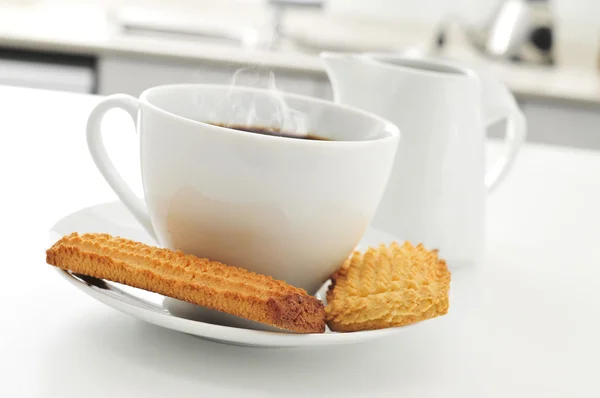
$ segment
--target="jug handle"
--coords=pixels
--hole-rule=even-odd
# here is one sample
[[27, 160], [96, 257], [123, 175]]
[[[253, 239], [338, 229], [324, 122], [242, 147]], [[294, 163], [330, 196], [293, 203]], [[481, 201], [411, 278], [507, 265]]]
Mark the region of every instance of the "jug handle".
[[488, 193], [493, 192], [506, 176], [510, 170], [515, 160], [520, 148], [526, 137], [527, 123], [524, 115], [518, 106], [517, 102], [506, 86], [498, 81], [490, 81], [488, 77], [487, 82], [483, 82], [484, 108], [487, 128], [501, 120], [506, 119], [505, 147], [502, 156], [490, 166], [485, 175], [485, 184]]

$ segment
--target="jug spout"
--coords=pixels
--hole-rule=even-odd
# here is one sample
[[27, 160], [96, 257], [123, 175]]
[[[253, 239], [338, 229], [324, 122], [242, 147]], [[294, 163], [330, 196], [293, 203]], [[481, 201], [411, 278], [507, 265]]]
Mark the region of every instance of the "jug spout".
[[364, 96], [370, 91], [369, 87], [373, 85], [373, 79], [377, 78], [377, 74], [373, 71], [376, 67], [363, 56], [359, 54], [324, 52], [319, 55], [324, 62], [326, 71], [333, 89], [334, 102], [357, 106], [361, 106], [359, 99]]

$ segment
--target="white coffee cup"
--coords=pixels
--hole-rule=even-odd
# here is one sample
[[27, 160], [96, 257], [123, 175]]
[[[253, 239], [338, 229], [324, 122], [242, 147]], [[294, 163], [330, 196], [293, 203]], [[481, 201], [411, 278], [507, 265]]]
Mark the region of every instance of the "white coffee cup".
[[[314, 293], [336, 268], [340, 266], [358, 243], [374, 215], [388, 181], [400, 133], [395, 125], [375, 115], [350, 107], [303, 96], [284, 94], [283, 98], [288, 107], [306, 116], [311, 130], [327, 140], [308, 140], [250, 133], [213, 125], [205, 122], [245, 123], [244, 112], [231, 113], [223, 105], [232, 93], [230, 86], [208, 85], [168, 85], [148, 89], [138, 98], [120, 94], [107, 97], [94, 108], [88, 119], [87, 134], [90, 153], [102, 175], [135, 217], [162, 246], [244, 268], [280, 279]], [[102, 140], [100, 126], [105, 113], [114, 108], [123, 108], [135, 120], [140, 137], [141, 165], [145, 205], [125, 183], [109, 159]], [[254, 106], [257, 114], [265, 113], [272, 105], [270, 91], [250, 88], [235, 88], [236, 105]]]

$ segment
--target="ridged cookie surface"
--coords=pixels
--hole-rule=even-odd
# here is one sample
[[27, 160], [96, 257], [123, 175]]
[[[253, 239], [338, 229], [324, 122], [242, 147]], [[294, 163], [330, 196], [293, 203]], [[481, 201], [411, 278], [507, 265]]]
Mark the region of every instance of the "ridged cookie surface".
[[58, 240], [46, 253], [47, 263], [69, 271], [116, 282], [157, 293], [205, 307], [221, 311], [280, 328], [302, 333], [323, 333], [325, 329], [325, 317], [323, 303], [303, 290], [289, 285], [284, 282], [240, 268], [170, 250], [153, 247], [140, 243], [104, 234], [89, 234], [79, 235], [75, 233]]
[[405, 325], [446, 314], [449, 306], [449, 298], [450, 274], [444, 261], [438, 258], [437, 251], [428, 251], [422, 245], [414, 246], [407, 242], [401, 246], [395, 242], [389, 246], [382, 245], [377, 248], [369, 248], [365, 253], [355, 252], [331, 278], [332, 283], [327, 294], [328, 303], [326, 309], [327, 324], [331, 330], [342, 332], [379, 329]]

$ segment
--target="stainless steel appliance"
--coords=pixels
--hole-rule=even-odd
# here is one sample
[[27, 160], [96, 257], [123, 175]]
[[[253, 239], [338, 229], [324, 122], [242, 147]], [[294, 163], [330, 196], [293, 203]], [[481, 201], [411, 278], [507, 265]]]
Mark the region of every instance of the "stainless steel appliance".
[[553, 19], [551, 14], [548, 0], [505, 0], [500, 3], [490, 19], [481, 27], [469, 29], [469, 36], [474, 46], [489, 56], [507, 59], [518, 62], [549, 64], [553, 64]]

